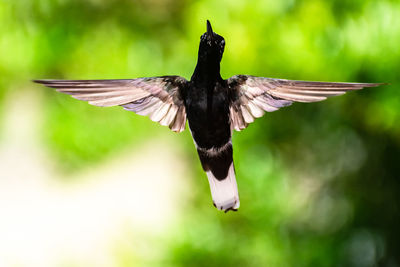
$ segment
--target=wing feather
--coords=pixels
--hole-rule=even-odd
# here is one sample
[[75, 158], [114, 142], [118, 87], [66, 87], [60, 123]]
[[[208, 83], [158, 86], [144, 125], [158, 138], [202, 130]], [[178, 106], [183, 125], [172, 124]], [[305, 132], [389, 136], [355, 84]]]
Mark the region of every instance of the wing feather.
[[186, 117], [185, 107], [184, 106], [180, 106], [177, 112], [175, 119], [171, 125], [170, 127], [172, 131], [180, 132], [184, 130], [185, 127]]
[[185, 130], [186, 118], [186, 113], [183, 101], [181, 95], [182, 90], [186, 90], [187, 82], [184, 78], [177, 76], [163, 76], [159, 77], [130, 79], [104, 80], [34, 80], [34, 82], [42, 84], [48, 87], [54, 88], [58, 91], [70, 95], [75, 99], [87, 101], [92, 105], [104, 107], [120, 105], [125, 109], [141, 115], [149, 116], [151, 120], [158, 122], [162, 125], [168, 126], [174, 131], [179, 132]]
[[324, 100], [329, 97], [340, 95], [352, 90], [358, 90], [367, 87], [375, 87], [383, 84], [381, 83], [356, 83], [330, 82], [300, 81], [268, 78], [243, 75], [239, 75], [231, 77], [227, 81], [233, 95], [230, 107], [230, 115], [232, 128], [239, 131], [247, 127], [249, 123], [253, 122], [255, 118], [259, 118], [266, 112], [270, 112], [275, 111], [282, 107], [290, 105], [294, 102], [315, 102]]
[[170, 105], [170, 107], [167, 113], [163, 118], [164, 119], [160, 120], [160, 124], [164, 126], [169, 126], [173, 121], [176, 115], [178, 109], [176, 105]]
[[245, 105], [241, 105], [240, 108], [241, 108], [241, 112], [245, 122], [248, 124], [253, 122], [254, 121], [254, 117], [250, 114], [246, 106]]

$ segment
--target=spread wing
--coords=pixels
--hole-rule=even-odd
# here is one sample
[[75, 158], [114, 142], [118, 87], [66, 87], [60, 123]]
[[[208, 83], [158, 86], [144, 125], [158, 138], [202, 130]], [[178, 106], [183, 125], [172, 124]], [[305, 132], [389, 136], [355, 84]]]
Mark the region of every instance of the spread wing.
[[266, 112], [271, 112], [283, 107], [290, 105], [294, 102], [315, 102], [324, 100], [328, 97], [332, 96], [341, 95], [351, 90], [357, 90], [366, 87], [373, 87], [381, 85], [383, 83], [347, 83], [327, 82], [299, 81], [259, 77], [244, 75], [236, 75], [227, 80], [229, 86], [232, 93], [232, 101], [230, 107], [230, 111], [231, 125], [235, 130], [239, 131], [247, 127], [249, 123], [253, 122], [255, 118], [259, 118]]
[[105, 107], [121, 105], [126, 110], [132, 111], [140, 115], [144, 115], [149, 116], [151, 120], [158, 122], [162, 125], [167, 126], [172, 130], [179, 133], [185, 129], [186, 119], [186, 113], [184, 104], [181, 95], [181, 91], [185, 89], [187, 82], [185, 79], [179, 76], [163, 76], [161, 77], [109, 80], [34, 80], [34, 82], [42, 84], [48, 87], [56, 88], [57, 91], [68, 94], [77, 99], [87, 101], [92, 105]]

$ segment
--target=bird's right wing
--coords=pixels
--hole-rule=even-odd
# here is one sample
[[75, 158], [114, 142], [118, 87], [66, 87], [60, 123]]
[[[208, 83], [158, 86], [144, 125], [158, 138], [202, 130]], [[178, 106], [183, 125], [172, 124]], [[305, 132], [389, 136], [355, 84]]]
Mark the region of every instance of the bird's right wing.
[[249, 123], [253, 122], [255, 118], [259, 118], [266, 112], [270, 112], [275, 111], [282, 107], [288, 106], [295, 102], [315, 102], [324, 100], [328, 97], [332, 96], [341, 95], [351, 90], [357, 90], [366, 87], [373, 87], [381, 85], [383, 83], [352, 83], [330, 82], [300, 81], [268, 78], [245, 75], [236, 75], [227, 80], [232, 97], [230, 108], [231, 125], [234, 130], [240, 131], [247, 127]]
[[88, 101], [91, 105], [106, 107], [119, 105], [123, 107], [127, 110], [132, 111], [140, 115], [144, 115], [149, 116], [151, 120], [158, 122], [162, 125], [167, 126], [173, 131], [180, 132], [185, 129], [186, 119], [186, 113], [184, 104], [181, 95], [181, 91], [185, 89], [187, 82], [183, 77], [177, 76], [163, 76], [159, 77], [128, 79], [106, 80], [34, 80], [34, 82], [42, 84], [48, 87], [56, 88], [60, 92], [68, 94], [77, 99]]

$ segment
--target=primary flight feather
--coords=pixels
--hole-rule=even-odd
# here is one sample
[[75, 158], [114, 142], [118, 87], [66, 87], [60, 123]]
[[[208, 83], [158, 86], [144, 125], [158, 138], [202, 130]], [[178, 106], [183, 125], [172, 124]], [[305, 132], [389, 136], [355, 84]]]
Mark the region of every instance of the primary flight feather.
[[210, 22], [207, 20], [207, 30], [201, 37], [197, 65], [189, 82], [181, 76], [166, 76], [146, 78], [107, 80], [35, 80], [33, 81], [55, 89], [60, 92], [68, 94], [77, 99], [87, 101], [93, 105], [106, 107], [119, 105], [140, 115], [145, 115], [176, 132], [184, 131], [187, 120], [203, 169], [207, 175], [211, 191], [214, 206], [222, 211], [237, 210], [240, 204], [233, 161], [233, 153], [231, 137], [233, 129], [239, 131], [244, 129], [257, 118], [261, 117], [266, 112], [271, 112], [296, 102], [315, 102], [324, 100], [328, 97], [344, 94], [348, 91], [381, 85], [381, 83], [350, 83], [299, 81], [258, 77], [246, 75], [237, 75], [225, 80], [220, 76], [220, 65], [225, 45], [225, 41], [223, 37], [213, 32]]

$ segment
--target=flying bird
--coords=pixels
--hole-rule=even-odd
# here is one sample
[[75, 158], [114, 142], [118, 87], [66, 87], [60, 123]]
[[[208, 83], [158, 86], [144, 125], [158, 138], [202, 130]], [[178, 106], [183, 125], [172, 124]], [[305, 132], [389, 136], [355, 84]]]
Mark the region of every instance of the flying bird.
[[381, 83], [356, 83], [301, 81], [260, 77], [248, 75], [236, 75], [225, 80], [220, 76], [220, 63], [224, 52], [225, 42], [223, 37], [214, 32], [209, 21], [207, 19], [207, 31], [201, 35], [197, 63], [193, 75], [189, 81], [179, 76], [165, 76], [145, 78], [100, 80], [35, 80], [33, 81], [55, 89], [60, 92], [68, 94], [77, 99], [87, 101], [92, 105], [106, 107], [119, 105], [125, 109], [140, 115], [149, 116], [151, 120], [168, 127], [175, 132], [184, 131], [187, 120], [202, 167], [208, 177], [213, 203], [216, 208], [226, 212], [230, 210], [236, 211], [240, 205], [234, 166], [232, 142], [231, 138], [233, 130], [240, 131], [244, 129], [257, 118], [263, 116], [265, 112], [271, 112], [290, 105], [294, 102], [315, 102], [325, 100], [327, 97], [341, 95], [348, 91], [381, 85]]

